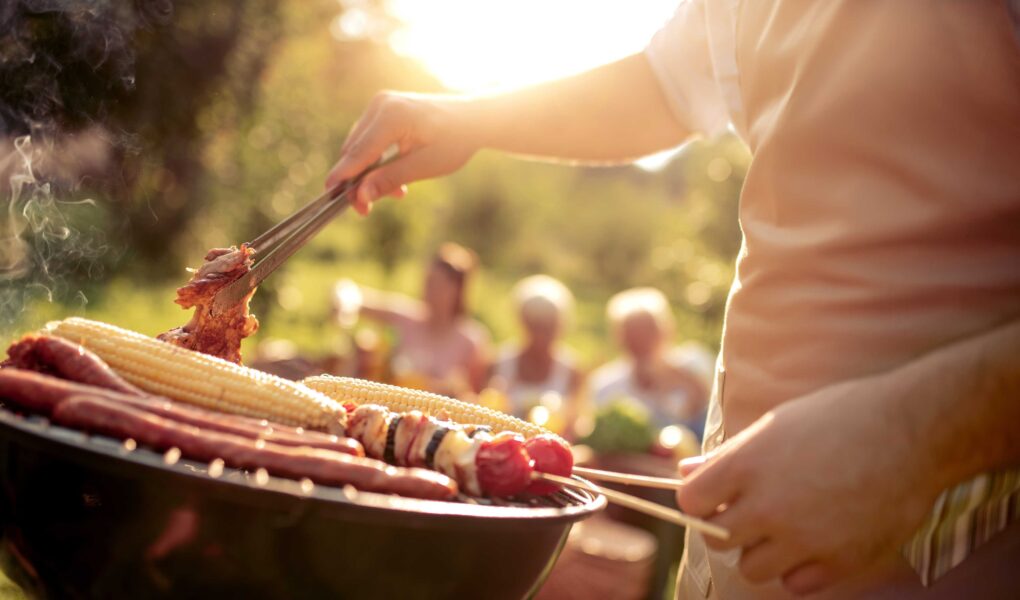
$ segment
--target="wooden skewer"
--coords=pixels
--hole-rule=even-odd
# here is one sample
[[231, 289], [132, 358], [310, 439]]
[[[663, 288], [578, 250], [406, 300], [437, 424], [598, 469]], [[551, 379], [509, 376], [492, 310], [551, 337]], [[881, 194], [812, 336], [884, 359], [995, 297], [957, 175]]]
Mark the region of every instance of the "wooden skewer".
[[663, 489], [677, 489], [682, 485], [683, 481], [679, 479], [636, 475], [575, 466], [572, 470], [573, 473], [589, 479], [639, 486]]
[[610, 501], [620, 505], [678, 525], [684, 526], [707, 535], [723, 540], [729, 539], [730, 533], [727, 529], [708, 522], [665, 507], [650, 501], [613, 490], [603, 488], [595, 484], [547, 473], [535, 472], [532, 477], [567, 487], [585, 490], [603, 495]]

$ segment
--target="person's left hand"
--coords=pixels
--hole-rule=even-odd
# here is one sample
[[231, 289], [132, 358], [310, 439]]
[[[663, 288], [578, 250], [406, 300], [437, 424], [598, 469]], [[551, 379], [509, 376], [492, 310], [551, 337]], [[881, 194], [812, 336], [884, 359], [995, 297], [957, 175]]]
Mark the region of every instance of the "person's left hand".
[[794, 594], [817, 592], [859, 571], [907, 540], [922, 520], [940, 490], [933, 466], [922, 445], [924, 433], [911, 431], [910, 424], [897, 417], [898, 390], [883, 378], [869, 378], [838, 384], [787, 403], [770, 412], [708, 456], [685, 460], [680, 471], [689, 477], [676, 496], [682, 510], [728, 528], [733, 536], [725, 542], [706, 537], [706, 544], [716, 549], [742, 548], [739, 569], [748, 581], [759, 583], [781, 578], [784, 586]]

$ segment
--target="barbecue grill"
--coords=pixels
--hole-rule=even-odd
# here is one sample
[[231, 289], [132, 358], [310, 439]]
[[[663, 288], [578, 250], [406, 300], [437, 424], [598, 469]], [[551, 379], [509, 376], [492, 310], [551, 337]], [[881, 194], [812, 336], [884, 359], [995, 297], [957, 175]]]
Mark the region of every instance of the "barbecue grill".
[[326, 487], [185, 460], [171, 452], [162, 454], [109, 438], [88, 435], [3, 409], [0, 404], [0, 518], [2, 522], [4, 567], [25, 587], [47, 597], [189, 597], [302, 598], [306, 597], [422, 599], [441, 598], [523, 599], [536, 591], [555, 561], [572, 524], [604, 508], [605, 498], [578, 491], [563, 491], [531, 503], [484, 503], [464, 497], [461, 502], [427, 501]]

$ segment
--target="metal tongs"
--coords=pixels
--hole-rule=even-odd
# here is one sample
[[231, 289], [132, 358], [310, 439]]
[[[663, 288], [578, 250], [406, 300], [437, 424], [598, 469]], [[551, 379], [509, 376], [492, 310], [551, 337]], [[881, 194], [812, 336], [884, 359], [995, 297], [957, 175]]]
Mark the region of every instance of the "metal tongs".
[[351, 203], [349, 193], [356, 188], [368, 173], [393, 159], [398, 153], [397, 146], [391, 146], [383, 154], [379, 160], [358, 175], [331, 188], [247, 244], [253, 251], [256, 261], [248, 273], [219, 291], [216, 295], [210, 310], [213, 315], [217, 315], [239, 303], [271, 274]]

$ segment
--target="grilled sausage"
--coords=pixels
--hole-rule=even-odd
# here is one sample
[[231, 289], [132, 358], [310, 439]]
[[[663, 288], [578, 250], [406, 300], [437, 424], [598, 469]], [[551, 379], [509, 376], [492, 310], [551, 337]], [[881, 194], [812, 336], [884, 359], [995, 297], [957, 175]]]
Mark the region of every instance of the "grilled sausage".
[[336, 436], [316, 431], [305, 431], [299, 432], [292, 428], [264, 421], [233, 415], [218, 413], [198, 408], [180, 405], [171, 401], [157, 398], [144, 399], [130, 398], [117, 398], [134, 407], [157, 416], [204, 429], [256, 439], [261, 439], [278, 445], [296, 447], [303, 446], [340, 452], [356, 456], [365, 456], [362, 444], [353, 438]]
[[141, 444], [163, 451], [176, 446], [186, 458], [207, 462], [219, 458], [232, 467], [252, 470], [262, 468], [272, 474], [290, 478], [308, 478], [316, 482], [329, 485], [351, 485], [360, 490], [429, 499], [448, 499], [456, 494], [456, 484], [446, 476], [428, 470], [391, 467], [380, 461], [320, 449], [287, 447], [221, 432], [212, 432], [151, 414], [133, 407], [93, 395], [72, 395], [53, 408], [52, 417], [56, 422], [69, 427], [91, 431], [121, 439], [132, 438]]
[[102, 394], [103, 390], [67, 381], [48, 375], [16, 368], [0, 368], [0, 398], [26, 411], [46, 415], [50, 415], [54, 407], [72, 394], [93, 391]]
[[51, 374], [73, 381], [136, 396], [145, 395], [141, 390], [127, 382], [94, 353], [80, 345], [54, 336], [38, 335], [26, 335], [8, 347], [8, 358], [3, 365]]
[[161, 417], [207, 430], [228, 433], [252, 439], [262, 439], [281, 445], [296, 447], [305, 446], [339, 452], [356, 456], [364, 456], [364, 451], [358, 440], [309, 431], [299, 433], [296, 429], [277, 425], [264, 421], [186, 406], [158, 397], [139, 397], [106, 390], [34, 372], [11, 368], [0, 369], [0, 397], [27, 411], [49, 416], [56, 405], [75, 394], [86, 394], [125, 404]]

